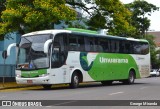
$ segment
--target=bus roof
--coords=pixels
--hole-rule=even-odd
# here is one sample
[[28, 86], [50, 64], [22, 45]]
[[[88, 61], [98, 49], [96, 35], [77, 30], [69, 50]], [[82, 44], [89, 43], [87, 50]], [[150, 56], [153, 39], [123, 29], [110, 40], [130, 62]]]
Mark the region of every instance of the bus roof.
[[84, 29], [72, 28], [66, 28], [66, 30], [69, 30], [74, 32], [87, 33], [94, 34], [98, 34], [98, 32], [96, 31], [88, 30]]
[[30, 36], [31, 35], [44, 34], [52, 34], [63, 33], [61, 32], [66, 33], [71, 33], [71, 31], [67, 30], [58, 29], [60, 30], [53, 29], [55, 30], [52, 29], [50, 30], [44, 30], [32, 32], [22, 35], [22, 37]]
[[84, 29], [72, 28], [66, 28], [66, 30], [68, 30], [72, 31], [72, 33], [84, 34], [88, 34], [89, 36], [89, 34], [93, 36], [93, 34], [98, 37], [106, 37], [118, 39], [125, 40], [137, 41], [148, 42], [147, 40], [143, 39], [138, 39], [132, 38], [122, 37], [118, 36], [106, 35], [99, 34], [99, 32], [97, 31], [88, 30]]
[[98, 32], [96, 31], [89, 30], [83, 29], [71, 28], [67, 28], [65, 29], [58, 29], [60, 30], [56, 29], [52, 30], [47, 30], [37, 31], [29, 33], [22, 35], [22, 37], [29, 36], [29, 35], [44, 34], [55, 34], [53, 35], [60, 33], [70, 33], [81, 34], [85, 34], [83, 35], [88, 34], [86, 35], [90, 36], [94, 37], [92, 36], [97, 37], [107, 37], [113, 39], [128, 40], [134, 41], [149, 42], [147, 40], [143, 39], [128, 38], [124, 37], [117, 36], [107, 35], [98, 34]]

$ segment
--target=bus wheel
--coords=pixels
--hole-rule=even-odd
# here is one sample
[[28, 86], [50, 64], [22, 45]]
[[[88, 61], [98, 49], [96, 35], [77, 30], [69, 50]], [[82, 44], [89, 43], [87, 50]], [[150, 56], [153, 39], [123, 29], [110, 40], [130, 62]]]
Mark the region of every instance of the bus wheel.
[[48, 84], [46, 85], [42, 85], [44, 89], [48, 90], [52, 88], [50, 87], [53, 85]]
[[112, 82], [114, 81], [101, 81], [102, 85], [104, 86], [108, 85], [112, 85]]
[[73, 73], [71, 80], [70, 87], [73, 88], [77, 88], [79, 85], [79, 75], [78, 77], [77, 73]]
[[133, 84], [135, 80], [135, 74], [133, 70], [132, 69], [129, 73], [129, 75], [128, 79], [123, 81], [124, 84]]

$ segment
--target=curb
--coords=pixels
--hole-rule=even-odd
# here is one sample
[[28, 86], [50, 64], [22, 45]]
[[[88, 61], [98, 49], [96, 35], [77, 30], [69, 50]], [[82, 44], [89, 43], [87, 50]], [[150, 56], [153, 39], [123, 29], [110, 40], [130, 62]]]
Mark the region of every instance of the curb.
[[3, 88], [3, 83], [0, 83], [1, 87], [0, 85], [0, 90], [11, 89], [21, 88], [30, 87], [34, 87], [34, 85], [19, 85], [14, 82], [8, 82], [10, 83], [5, 83]]

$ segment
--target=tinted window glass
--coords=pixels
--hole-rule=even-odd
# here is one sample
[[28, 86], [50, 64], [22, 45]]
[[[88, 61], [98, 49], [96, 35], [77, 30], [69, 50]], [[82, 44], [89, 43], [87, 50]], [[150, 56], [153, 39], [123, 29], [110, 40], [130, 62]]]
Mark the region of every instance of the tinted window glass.
[[131, 48], [131, 44], [130, 41], [125, 41], [125, 49], [124, 53], [130, 54], [132, 50]]
[[79, 35], [78, 35], [77, 39], [78, 37], [78, 50], [80, 51], [84, 51], [84, 37]]
[[108, 40], [105, 38], [100, 38], [99, 42], [100, 46], [98, 47], [100, 47], [100, 51], [105, 52], [110, 52], [110, 40]]
[[134, 48], [133, 46], [134, 54], [141, 54], [141, 46], [139, 42], [134, 42]]
[[125, 53], [125, 41], [120, 41], [119, 48], [119, 53]]
[[109, 50], [113, 53], [119, 53], [119, 41], [117, 40], [111, 40], [111, 50]]
[[89, 37], [85, 37], [85, 50], [88, 51], [95, 51], [95, 45], [94, 38]]
[[141, 48], [142, 55], [143, 54], [148, 54], [149, 52], [149, 45], [146, 43], [142, 43]]
[[73, 35], [69, 35], [69, 50], [74, 51], [76, 51], [78, 47], [77, 41], [77, 37], [76, 37]]
[[144, 42], [132, 42], [133, 44], [133, 48], [134, 54], [143, 54], [144, 55], [149, 53], [149, 44]]

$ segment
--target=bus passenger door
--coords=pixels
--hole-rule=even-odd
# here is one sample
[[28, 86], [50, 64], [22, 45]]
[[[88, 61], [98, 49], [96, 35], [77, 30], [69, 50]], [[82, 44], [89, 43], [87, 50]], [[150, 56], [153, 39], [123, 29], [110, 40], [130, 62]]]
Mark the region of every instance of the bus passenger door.
[[63, 44], [63, 37], [60, 37], [64, 35], [63, 34], [59, 34], [58, 36], [57, 34], [57, 38], [56, 36], [53, 43], [53, 46], [51, 56], [51, 69], [52, 77], [50, 77], [54, 79], [52, 79], [52, 83], [56, 84], [63, 83], [67, 83], [69, 79], [68, 80], [69, 76], [68, 74], [67, 76], [68, 69], [66, 64], [65, 63], [67, 56], [67, 52], [66, 54], [63, 46], [64, 42]]

